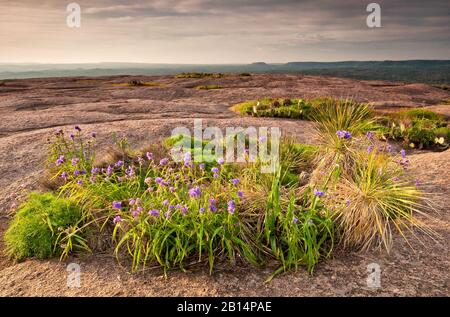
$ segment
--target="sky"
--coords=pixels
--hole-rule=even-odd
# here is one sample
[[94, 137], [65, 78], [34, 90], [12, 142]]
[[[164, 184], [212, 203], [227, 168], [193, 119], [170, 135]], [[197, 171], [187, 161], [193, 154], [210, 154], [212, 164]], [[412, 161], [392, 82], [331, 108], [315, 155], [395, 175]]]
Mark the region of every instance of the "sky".
[[[151, 1], [77, 0], [0, 0], [0, 63], [25, 63], [29, 62], [50, 63], [136, 62], [155, 63], [204, 64], [250, 63], [255, 62], [280, 63], [292, 61], [392, 60], [419, 59], [450, 59], [450, 0], [387, 0], [383, 1], [337, 0], [158, 0]], [[365, 22], [369, 13], [365, 9], [370, 2], [377, 2], [381, 8], [381, 28], [369, 28]], [[69, 14], [65, 9], [70, 2], [79, 3], [81, 10], [81, 27], [69, 28], [65, 20]]]

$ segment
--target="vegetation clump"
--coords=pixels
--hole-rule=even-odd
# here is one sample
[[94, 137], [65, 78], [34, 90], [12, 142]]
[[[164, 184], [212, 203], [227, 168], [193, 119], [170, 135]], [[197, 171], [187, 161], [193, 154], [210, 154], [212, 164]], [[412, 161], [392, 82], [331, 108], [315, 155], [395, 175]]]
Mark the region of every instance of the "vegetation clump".
[[[88, 250], [88, 242], [106, 238], [118, 260], [126, 259], [134, 272], [156, 264], [166, 271], [175, 267], [185, 270], [193, 263], [207, 263], [211, 272], [218, 260], [226, 260], [233, 264], [239, 259], [257, 267], [277, 262], [277, 267], [268, 280], [280, 273], [304, 267], [311, 273], [320, 261], [331, 254], [336, 243], [363, 249], [380, 245], [390, 251], [392, 245], [392, 230], [396, 231], [406, 238], [405, 231], [417, 228], [428, 234], [434, 234], [416, 215], [427, 215], [430, 203], [416, 181], [406, 172], [411, 164], [405, 152], [393, 153], [390, 145], [377, 139], [372, 128], [376, 126], [371, 107], [350, 100], [340, 101], [329, 99], [316, 104], [294, 99], [289, 101], [268, 99], [261, 103], [253, 102], [241, 106], [241, 110], [270, 111], [274, 100], [281, 104], [277, 109], [296, 107], [315, 121], [320, 144], [316, 146], [300, 144], [286, 137], [281, 140], [279, 148], [279, 161], [273, 174], [262, 173], [263, 163], [250, 152], [249, 145], [253, 137], [243, 134], [246, 150], [239, 162], [228, 163], [215, 151], [205, 152], [210, 143], [179, 134], [142, 150], [132, 149], [125, 138], [115, 139], [114, 148], [103, 158], [98, 157], [95, 148], [96, 133], [86, 136], [78, 125], [69, 135], [60, 129], [51, 145], [48, 166], [55, 194], [46, 194], [44, 203], [32, 195], [19, 211], [7, 232], [6, 239], [9, 252], [17, 258], [65, 255], [78, 249]], [[258, 138], [258, 148], [271, 148], [271, 138]], [[217, 141], [225, 144], [241, 136], [237, 133]], [[57, 210], [71, 210], [70, 217], [50, 216], [65, 214]], [[20, 238], [27, 242], [19, 245]], [[433, 115], [421, 113], [429, 118]]]
[[70, 251], [80, 249], [88, 250], [85, 240], [81, 235], [77, 233], [82, 217], [82, 212], [74, 203], [65, 198], [60, 198], [51, 193], [31, 193], [26, 202], [18, 208], [18, 211], [5, 234], [6, 252], [10, 257], [19, 260], [26, 258], [47, 258], [63, 254], [66, 250]]
[[176, 75], [175, 74], [175, 78], [198, 78], [196, 79], [203, 78], [222, 78], [226, 76], [222, 73], [213, 73], [195, 72], [187, 72], [189, 73], [184, 72]]
[[196, 86], [195, 89], [200, 90], [213, 90], [225, 88], [223, 86], [219, 85], [198, 85], [200, 86]]

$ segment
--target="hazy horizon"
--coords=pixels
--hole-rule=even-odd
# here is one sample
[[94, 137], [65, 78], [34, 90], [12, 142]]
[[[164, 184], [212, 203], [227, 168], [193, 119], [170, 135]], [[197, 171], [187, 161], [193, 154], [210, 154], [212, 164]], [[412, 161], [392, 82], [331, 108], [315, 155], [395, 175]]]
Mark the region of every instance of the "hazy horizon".
[[[445, 0], [420, 1], [416, 0], [384, 0], [374, 1], [381, 6], [381, 28], [369, 28], [366, 23], [368, 1], [350, 0], [337, 1], [325, 0], [230, 0], [226, 1], [212, 0], [76, 0], [72, 1], [48, 0], [37, 2], [33, 0], [0, 0], [0, 63], [40, 63], [49, 64], [100, 63], [125, 63], [211, 65], [247, 64], [260, 61], [268, 63], [307, 62], [410, 60], [450, 60], [450, 2]], [[66, 6], [73, 1], [81, 6], [81, 28], [68, 28]]]

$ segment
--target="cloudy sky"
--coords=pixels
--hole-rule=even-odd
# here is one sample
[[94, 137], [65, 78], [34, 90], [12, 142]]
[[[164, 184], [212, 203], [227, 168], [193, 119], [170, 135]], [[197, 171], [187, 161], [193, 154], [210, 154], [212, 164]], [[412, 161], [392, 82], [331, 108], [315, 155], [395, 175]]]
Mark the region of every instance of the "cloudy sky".
[[[405, 59], [450, 59], [450, 0], [380, 0], [376, 1], [346, 0], [142, 0], [133, 1], [111, 0], [75, 0], [81, 6], [81, 28], [69, 28], [66, 23], [66, 6], [73, 1], [57, 0], [0, 0], [0, 62], [42, 62], [46, 63], [107, 62], [194, 63], [245, 63], [259, 61], [272, 62]], [[380, 4], [382, 28], [368, 28], [366, 24], [366, 7], [372, 1]]]

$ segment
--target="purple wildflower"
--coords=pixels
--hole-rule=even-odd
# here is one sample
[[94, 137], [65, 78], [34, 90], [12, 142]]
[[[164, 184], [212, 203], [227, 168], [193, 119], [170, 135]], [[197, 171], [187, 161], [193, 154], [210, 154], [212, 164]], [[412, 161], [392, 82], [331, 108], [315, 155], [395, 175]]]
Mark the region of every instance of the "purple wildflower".
[[112, 175], [113, 169], [109, 164], [106, 171], [106, 175], [109, 177]]
[[113, 201], [112, 206], [114, 209], [119, 209], [119, 211], [122, 207], [122, 202], [120, 201]]
[[399, 179], [398, 177], [394, 177], [393, 176], [392, 181], [396, 182], [400, 180]]
[[75, 129], [76, 130], [79, 132], [81, 132], [81, 128], [77, 125], [74, 127]]
[[100, 172], [98, 171], [100, 171], [98, 167], [93, 167], [91, 170], [91, 174], [96, 174]]
[[156, 177], [155, 179], [155, 183], [160, 184], [164, 183], [163, 182], [163, 179], [160, 177]]
[[70, 134], [69, 136], [72, 141], [74, 141], [75, 137], [75, 135], [74, 134]]
[[199, 164], [199, 168], [202, 170], [206, 169], [205, 168], [205, 164], [204, 163], [200, 163], [202, 164]]
[[60, 177], [65, 180], [67, 180], [68, 175], [65, 171], [63, 172], [62, 172]]
[[162, 204], [164, 206], [165, 206], [169, 205], [169, 201], [167, 199], [163, 201]]
[[374, 146], [373, 145], [369, 145], [371, 146], [368, 146], [367, 150], [367, 154], [368, 152], [370, 154], [373, 150]]
[[118, 215], [113, 219], [113, 223], [115, 224], [118, 223], [122, 221], [122, 218]]
[[234, 214], [236, 207], [235, 201], [233, 200], [232, 200], [228, 202], [227, 205], [228, 206], [227, 209], [230, 214]]
[[83, 184], [83, 180], [79, 179], [80, 180], [77, 180], [76, 184], [81, 185]]
[[374, 135], [373, 132], [369, 131], [366, 133], [366, 137], [371, 140], [371, 138], [372, 140]]
[[199, 211], [200, 214], [203, 214], [205, 212], [205, 208], [200, 208]]
[[201, 187], [197, 186], [192, 188], [189, 190], [189, 196], [194, 198], [198, 198], [200, 196], [201, 192], [200, 188]]
[[118, 163], [115, 164], [115, 167], [122, 167], [124, 165], [124, 161], [120, 160], [116, 162]]
[[236, 179], [232, 179], [231, 181], [234, 186], [237, 186], [240, 182], [240, 180], [235, 178]]
[[78, 164], [79, 160], [79, 159], [75, 157], [73, 158], [72, 159], [71, 163], [72, 161], [72, 165], [74, 165], [74, 166]]
[[146, 156], [149, 161], [153, 160], [153, 153], [149, 152], [146, 152]]
[[219, 165], [223, 165], [225, 162], [226, 161], [222, 158], [219, 158], [217, 161]]
[[169, 159], [168, 158], [165, 158], [161, 159], [159, 164], [162, 166], [168, 165], [167, 164]]
[[173, 205], [169, 205], [168, 209], [169, 207], [169, 210], [171, 210], [175, 209], [175, 206]]
[[336, 133], [337, 136], [342, 139], [350, 139], [351, 137], [351, 133], [347, 131], [343, 130], [338, 130]]
[[91, 136], [92, 138], [96, 138], [97, 134], [94, 130], [92, 133], [91, 131]]
[[294, 216], [293, 219], [293, 223], [296, 224], [297, 224], [298, 220], [299, 219]]
[[183, 216], [186, 216], [188, 209], [186, 206], [184, 206], [181, 208], [181, 212]]
[[315, 196], [319, 197], [323, 197], [325, 194], [325, 192], [315, 189], [314, 188], [314, 192], [313, 190]]
[[406, 156], [406, 152], [403, 148], [400, 152], [402, 158], [405, 158]]
[[153, 209], [149, 211], [148, 214], [152, 216], [158, 216], [160, 215], [160, 211], [155, 209]]
[[132, 206], [136, 204], [136, 200], [132, 198], [130, 198], [129, 201], [129, 205]]
[[133, 176], [135, 173], [134, 168], [131, 166], [130, 166], [125, 170], [125, 174], [128, 176]]
[[311, 225], [314, 223], [312, 219], [311, 219], [307, 222]]
[[216, 175], [219, 171], [220, 170], [216, 167], [213, 167], [211, 170], [211, 172], [215, 173]]
[[58, 166], [65, 162], [65, 157], [64, 155], [60, 155], [56, 162], [56, 166]]
[[81, 173], [79, 170], [75, 169], [74, 172], [74, 174], [78, 176], [82, 174]]
[[190, 167], [191, 165], [191, 152], [186, 152], [184, 158], [184, 165]]
[[238, 191], [237, 193], [239, 198], [241, 198], [242, 200], [243, 196], [243, 192], [242, 191]]

